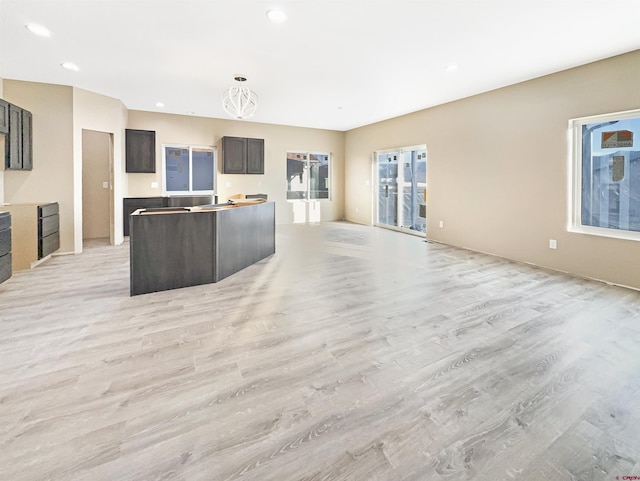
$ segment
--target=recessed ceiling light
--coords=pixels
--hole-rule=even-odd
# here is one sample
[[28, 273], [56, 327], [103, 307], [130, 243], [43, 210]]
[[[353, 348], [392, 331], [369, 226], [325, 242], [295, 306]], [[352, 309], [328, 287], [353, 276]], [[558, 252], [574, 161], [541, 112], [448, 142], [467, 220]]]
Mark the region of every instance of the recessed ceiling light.
[[155, 106], [159, 108], [162, 108], [166, 105], [162, 102], [157, 102], [156, 101]]
[[267, 16], [270, 21], [274, 23], [281, 23], [286, 22], [287, 18], [286, 14], [283, 11], [279, 10], [273, 9], [268, 11], [267, 12]]
[[51, 36], [51, 32], [45, 27], [41, 25], [33, 23], [29, 23], [24, 26], [29, 30], [29, 31], [36, 35], [44, 37], [49, 37]]
[[60, 65], [64, 68], [71, 71], [79, 71], [79, 67], [75, 63], [69, 62], [65, 62]]
[[457, 70], [460, 67], [456, 64], [454, 63], [450, 63], [452, 64], [447, 65], [445, 69], [445, 70], [450, 72], [453, 71]]

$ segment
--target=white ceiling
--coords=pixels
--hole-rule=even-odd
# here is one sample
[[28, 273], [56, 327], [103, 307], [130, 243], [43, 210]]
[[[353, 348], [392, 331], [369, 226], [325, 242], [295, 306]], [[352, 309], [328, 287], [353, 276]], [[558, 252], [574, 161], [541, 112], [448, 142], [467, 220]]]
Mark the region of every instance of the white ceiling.
[[[220, 97], [238, 72], [249, 78], [245, 84], [259, 94], [258, 112], [252, 121], [340, 130], [346, 130], [640, 48], [640, 0], [192, 0], [0, 0], [0, 78], [71, 85], [120, 99], [130, 109], [226, 118]], [[35, 36], [24, 27], [29, 21], [44, 25], [53, 33], [49, 39]], [[265, 11], [278, 6], [289, 18], [284, 24], [271, 24]], [[80, 66], [78, 73], [64, 70], [60, 65], [67, 60]], [[460, 66], [453, 72], [444, 68], [453, 62]], [[165, 108], [154, 106], [160, 100]]]

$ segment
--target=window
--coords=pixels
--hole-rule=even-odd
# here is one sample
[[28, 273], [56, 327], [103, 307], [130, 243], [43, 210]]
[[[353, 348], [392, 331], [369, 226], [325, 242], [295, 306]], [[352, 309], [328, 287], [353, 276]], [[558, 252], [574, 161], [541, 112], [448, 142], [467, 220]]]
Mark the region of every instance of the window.
[[287, 200], [306, 200], [329, 199], [330, 173], [330, 154], [322, 153], [298, 152], [287, 152]]
[[164, 193], [177, 195], [184, 194], [215, 194], [216, 168], [216, 150], [212, 147], [206, 147], [182, 145], [163, 145], [163, 151]]
[[573, 198], [570, 230], [580, 232], [607, 236], [640, 240], [640, 148], [637, 143], [640, 136], [640, 111], [633, 111], [572, 120], [574, 154], [572, 166]]

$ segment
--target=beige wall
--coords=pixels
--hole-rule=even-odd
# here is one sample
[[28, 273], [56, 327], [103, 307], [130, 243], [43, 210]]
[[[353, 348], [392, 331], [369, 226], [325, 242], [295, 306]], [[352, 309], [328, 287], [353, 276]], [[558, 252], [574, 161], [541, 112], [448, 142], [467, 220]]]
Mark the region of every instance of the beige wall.
[[[74, 123], [73, 127], [74, 167], [74, 183], [75, 195], [78, 206], [82, 206], [82, 133], [83, 129], [109, 133], [113, 135], [113, 205], [113, 226], [114, 238], [110, 240], [116, 244], [122, 243], [123, 239], [122, 222], [122, 199], [126, 190], [126, 177], [124, 171], [124, 132], [126, 127], [128, 111], [120, 100], [77, 88], [73, 88], [73, 109]], [[82, 252], [82, 208], [80, 207], [75, 212], [74, 236], [76, 252]]]
[[[32, 171], [4, 171], [4, 201], [8, 203], [56, 201], [60, 203], [60, 222], [61, 252], [82, 252], [82, 130], [87, 129], [112, 133], [114, 138], [114, 197], [120, 195], [120, 202], [114, 202], [114, 216], [122, 216], [121, 200], [126, 181], [122, 159], [124, 146], [123, 138], [127, 115], [127, 110], [119, 100], [72, 87], [4, 79], [3, 92], [5, 99], [32, 112], [33, 116], [33, 145], [34, 167]], [[115, 242], [123, 240], [121, 222], [115, 224]]]
[[[228, 120], [135, 111], [129, 111], [128, 129], [156, 130], [156, 152], [157, 168], [155, 174], [128, 173], [128, 196], [162, 196], [162, 144], [218, 145], [222, 136], [235, 136], [265, 139], [265, 175], [223, 175], [218, 172], [217, 188], [220, 202], [226, 201], [229, 195], [238, 194], [267, 193], [270, 200], [276, 201], [276, 221], [279, 225], [304, 220], [303, 210], [308, 207], [317, 209], [317, 219], [324, 221], [342, 219], [344, 215], [344, 136], [342, 132]], [[320, 201], [309, 206], [302, 202], [287, 202], [286, 197], [286, 151], [299, 149], [332, 153], [331, 199]], [[158, 188], [151, 188], [151, 182], [158, 182]]]
[[[265, 138], [266, 175], [220, 175], [217, 183], [221, 201], [231, 194], [264, 192], [277, 203], [277, 223], [289, 223], [298, 220], [295, 209], [306, 206], [285, 201], [286, 151], [300, 149], [333, 152], [332, 200], [320, 202], [320, 220], [346, 219], [369, 224], [372, 219], [371, 155], [376, 150], [426, 143], [428, 151], [429, 195], [428, 236], [434, 240], [640, 289], [640, 244], [632, 241], [603, 238], [567, 232], [567, 127], [569, 118], [640, 108], [640, 50], [631, 53], [346, 132], [331, 131], [135, 111], [128, 112], [121, 101], [75, 88], [4, 79], [2, 83], [2, 97], [33, 112], [34, 170], [30, 172], [4, 171], [3, 193], [5, 202], [59, 201], [61, 209], [61, 252], [82, 251], [82, 129], [112, 133], [114, 149], [114, 243], [122, 242], [122, 197], [162, 195], [161, 148], [163, 143], [217, 145], [223, 135]], [[156, 130], [158, 170], [156, 174], [125, 174], [124, 169], [124, 128]], [[548, 249], [549, 238], [558, 240], [558, 250]], [[151, 182], [158, 182], [158, 189], [151, 188]], [[444, 229], [437, 227], [440, 220], [444, 221]]]
[[[482, 251], [517, 260], [640, 289], [640, 243], [567, 232], [568, 186], [568, 122], [571, 118], [640, 108], [640, 50], [631, 53], [537, 79], [347, 132], [345, 141], [346, 219], [369, 224], [372, 218], [371, 153], [381, 149], [426, 143], [428, 152], [428, 237], [437, 241]], [[558, 250], [548, 249], [549, 238], [558, 240]], [[440, 220], [444, 221], [444, 228], [437, 227]]]
[[3, 86], [4, 99], [32, 112], [33, 116], [33, 161], [34, 167], [32, 171], [19, 171], [7, 170], [4, 174], [4, 200], [8, 203], [33, 202], [60, 202], [60, 252], [74, 252], [73, 230], [74, 222], [74, 172], [72, 87], [4, 79]]
[[110, 227], [112, 223], [111, 208], [112, 198], [110, 189], [111, 181], [110, 168], [112, 145], [111, 134], [89, 130], [82, 130], [82, 227], [83, 239], [91, 239], [110, 238]]

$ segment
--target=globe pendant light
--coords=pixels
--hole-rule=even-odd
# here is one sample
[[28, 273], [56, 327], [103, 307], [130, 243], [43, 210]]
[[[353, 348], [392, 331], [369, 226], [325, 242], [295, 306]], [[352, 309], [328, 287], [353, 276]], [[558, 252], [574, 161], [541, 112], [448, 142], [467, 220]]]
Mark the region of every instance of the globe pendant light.
[[231, 87], [224, 92], [223, 97], [223, 108], [228, 114], [238, 119], [245, 119], [253, 117], [257, 108], [257, 94], [246, 87], [241, 86], [247, 79], [243, 76], [239, 75], [233, 78], [239, 83]]

